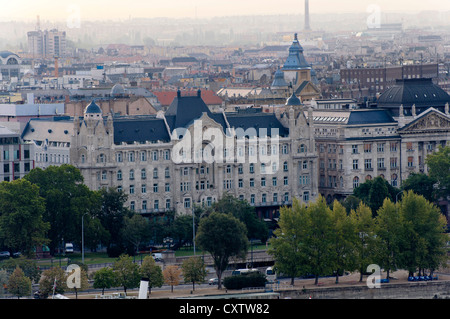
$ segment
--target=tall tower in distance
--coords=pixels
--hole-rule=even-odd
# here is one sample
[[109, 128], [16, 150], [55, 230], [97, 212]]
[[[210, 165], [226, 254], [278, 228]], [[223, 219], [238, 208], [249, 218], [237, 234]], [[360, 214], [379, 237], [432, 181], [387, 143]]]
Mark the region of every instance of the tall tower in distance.
[[310, 24], [309, 7], [309, 0], [305, 0], [305, 23], [304, 30], [306, 31], [310, 31], [311, 29]]

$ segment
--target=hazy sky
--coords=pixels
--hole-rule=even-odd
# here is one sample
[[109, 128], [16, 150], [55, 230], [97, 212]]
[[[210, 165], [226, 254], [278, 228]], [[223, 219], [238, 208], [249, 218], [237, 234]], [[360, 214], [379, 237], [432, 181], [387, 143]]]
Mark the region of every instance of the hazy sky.
[[[243, 15], [292, 14], [304, 14], [304, 0], [160, 0], [26, 0], [13, 0], [9, 1], [3, 1], [0, 16], [1, 20], [18, 19], [35, 20], [38, 14], [42, 20], [51, 20], [84, 19], [89, 20], [126, 19], [130, 17], [169, 17], [173, 18], [188, 17], [204, 18], [218, 16]], [[318, 13], [367, 12], [367, 10], [373, 10], [374, 6], [382, 12], [401, 11], [405, 12], [429, 10], [440, 11], [450, 11], [450, 0], [319, 0], [310, 0], [310, 10], [311, 14]]]

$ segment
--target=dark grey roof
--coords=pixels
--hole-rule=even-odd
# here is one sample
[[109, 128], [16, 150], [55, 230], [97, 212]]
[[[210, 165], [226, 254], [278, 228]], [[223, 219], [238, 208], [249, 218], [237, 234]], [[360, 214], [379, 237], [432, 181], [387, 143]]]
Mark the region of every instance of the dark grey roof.
[[163, 119], [156, 118], [155, 116], [147, 116], [145, 117], [114, 119], [113, 123], [114, 129], [114, 143], [119, 144], [123, 142], [128, 143], [139, 142], [144, 143], [147, 141], [171, 141]]
[[381, 110], [373, 109], [375, 110], [369, 109], [371, 110], [355, 110], [351, 112], [348, 120], [347, 125], [360, 125], [375, 124], [396, 123], [396, 122], [387, 110]]
[[86, 113], [102, 113], [101, 108], [94, 102], [96, 101], [93, 101], [86, 107], [85, 112]]
[[286, 101], [286, 106], [298, 106], [302, 105], [301, 101], [300, 100], [295, 94], [296, 93], [292, 93], [291, 97], [289, 97]]
[[182, 96], [180, 91], [178, 91], [176, 96], [170, 105], [165, 114], [169, 125], [172, 131], [177, 128], [187, 127], [190, 123], [197, 119], [201, 117], [203, 113], [207, 113], [210, 118], [214, 118], [213, 117], [212, 113], [201, 97], [200, 90], [196, 96]]
[[172, 62], [176, 63], [179, 62], [181, 63], [186, 62], [198, 62], [198, 60], [194, 57], [174, 57], [173, 59], [172, 57]]
[[278, 129], [278, 134], [280, 137], [289, 135], [289, 130], [283, 126], [277, 118], [275, 114], [271, 113], [227, 113], [226, 115], [228, 122], [232, 128], [238, 129], [240, 128], [245, 131], [248, 129], [252, 128], [256, 129], [258, 136], [267, 134], [268, 137], [272, 136], [272, 133], [276, 133], [276, 131], [272, 131], [272, 129]]
[[289, 49], [289, 55], [285, 62], [285, 63], [282, 69], [285, 70], [294, 70], [309, 69], [311, 68], [309, 64], [307, 62], [303, 54], [303, 49], [299, 42], [297, 38], [297, 34], [295, 34], [295, 38], [290, 48]]
[[394, 107], [398, 108], [401, 104], [405, 107], [412, 107], [412, 105], [416, 105], [416, 107], [421, 107], [425, 106], [428, 107], [445, 106], [446, 103], [450, 103], [450, 95], [438, 86], [433, 83], [431, 79], [424, 79], [409, 79], [397, 80], [394, 86], [384, 91], [380, 96], [377, 101], [379, 107]]
[[275, 88], [280, 87], [287, 87], [288, 85], [284, 77], [284, 72], [279, 69], [275, 72], [274, 78], [274, 82], [273, 80], [271, 87]]

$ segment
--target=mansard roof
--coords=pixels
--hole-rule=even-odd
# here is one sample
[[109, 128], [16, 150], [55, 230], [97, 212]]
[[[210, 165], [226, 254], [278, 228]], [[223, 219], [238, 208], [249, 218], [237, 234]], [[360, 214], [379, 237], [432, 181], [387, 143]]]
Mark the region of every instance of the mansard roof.
[[[281, 137], [289, 135], [289, 129], [283, 126], [274, 113], [265, 113], [261, 112], [259, 113], [226, 113], [226, 117], [228, 122], [232, 128], [237, 129], [241, 128], [245, 131], [248, 129], [255, 128], [259, 138], [260, 135], [265, 135], [264, 130], [265, 128], [267, 136], [271, 137], [272, 133], [276, 133]], [[277, 133], [276, 129], [279, 131]]]
[[136, 142], [143, 143], [147, 141], [153, 142], [160, 141], [170, 141], [170, 136], [163, 119], [157, 118], [154, 116], [146, 116], [130, 118], [131, 117], [121, 118], [115, 118], [113, 122], [114, 130], [114, 144], [128, 143], [132, 143]]
[[200, 118], [203, 113], [207, 113], [208, 116], [212, 118], [212, 113], [201, 97], [201, 91], [199, 90], [196, 96], [182, 96], [180, 91], [177, 92], [177, 95], [172, 102], [166, 112], [165, 115], [172, 130], [183, 127], [187, 127], [187, 125], [196, 119]]
[[351, 110], [349, 118], [346, 125], [365, 125], [376, 124], [397, 123], [387, 110], [367, 109], [360, 110]]

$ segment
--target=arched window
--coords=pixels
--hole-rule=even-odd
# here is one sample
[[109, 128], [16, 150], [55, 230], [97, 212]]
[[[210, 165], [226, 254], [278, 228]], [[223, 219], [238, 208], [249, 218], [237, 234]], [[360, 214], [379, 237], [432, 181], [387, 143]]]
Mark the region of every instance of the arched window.
[[359, 177], [354, 177], [353, 182], [353, 188], [357, 188], [359, 185]]
[[307, 146], [305, 144], [301, 144], [300, 147], [300, 153], [308, 152], [307, 151]]

